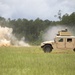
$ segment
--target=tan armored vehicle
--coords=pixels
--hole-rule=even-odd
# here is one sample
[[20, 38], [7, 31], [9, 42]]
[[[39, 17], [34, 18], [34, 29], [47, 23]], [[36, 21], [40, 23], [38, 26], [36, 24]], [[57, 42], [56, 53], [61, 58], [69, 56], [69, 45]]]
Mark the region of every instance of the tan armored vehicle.
[[42, 48], [44, 52], [51, 52], [53, 48], [54, 49], [71, 49], [75, 51], [75, 36], [72, 36], [70, 32], [69, 33], [67, 29], [64, 30], [58, 31], [58, 33], [54, 40], [55, 41], [48, 41], [41, 43], [41, 48]]

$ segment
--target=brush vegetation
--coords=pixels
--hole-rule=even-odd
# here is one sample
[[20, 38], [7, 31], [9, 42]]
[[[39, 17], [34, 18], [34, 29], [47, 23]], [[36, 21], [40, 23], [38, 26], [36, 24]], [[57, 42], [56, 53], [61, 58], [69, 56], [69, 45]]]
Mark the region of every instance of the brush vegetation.
[[74, 75], [75, 73], [75, 53], [71, 50], [55, 50], [50, 53], [44, 53], [40, 47], [35, 46], [33, 47], [0, 47], [0, 75]]
[[51, 21], [47, 19], [45, 20], [41, 20], [43, 19], [38, 18], [34, 20], [33, 19], [29, 20], [24, 18], [22, 19], [23, 18], [14, 19], [8, 18], [10, 19], [5, 19], [4, 17], [0, 17], [0, 26], [4, 27], [6, 27], [4, 26], [9, 27], [13, 29], [13, 34], [15, 34], [15, 35], [18, 39], [22, 39], [20, 38], [25, 37], [25, 40], [31, 44], [35, 44], [33, 45], [37, 44], [36, 45], [40, 44], [43, 40], [43, 38], [42, 37], [45, 32], [46, 32], [47, 28], [51, 28], [53, 26], [58, 26], [56, 25], [62, 26], [66, 25], [64, 26], [68, 27], [73, 30], [73, 31], [75, 35], [75, 28], [74, 30], [75, 26], [75, 12], [74, 12], [69, 15], [70, 14], [66, 14], [62, 16], [61, 15], [61, 11], [60, 9], [58, 14], [60, 15], [57, 15], [59, 20], [60, 21]]

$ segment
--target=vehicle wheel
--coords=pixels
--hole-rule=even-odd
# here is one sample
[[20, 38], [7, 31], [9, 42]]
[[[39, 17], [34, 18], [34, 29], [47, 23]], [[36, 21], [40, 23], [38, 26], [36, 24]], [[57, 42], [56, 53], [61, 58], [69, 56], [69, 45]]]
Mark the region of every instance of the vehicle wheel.
[[73, 50], [75, 53], [75, 48]]
[[43, 49], [45, 53], [50, 53], [52, 51], [52, 47], [50, 45], [46, 45], [46, 47], [45, 45]]

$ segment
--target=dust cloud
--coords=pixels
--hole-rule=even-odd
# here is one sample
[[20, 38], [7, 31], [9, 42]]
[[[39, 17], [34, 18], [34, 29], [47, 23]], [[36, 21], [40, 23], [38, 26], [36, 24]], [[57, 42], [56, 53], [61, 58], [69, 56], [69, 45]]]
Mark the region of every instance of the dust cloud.
[[23, 38], [20, 39], [22, 40], [18, 40], [15, 36], [15, 35], [12, 34], [13, 30], [12, 28], [5, 27], [1, 27], [0, 25], [0, 46], [24, 46], [29, 47], [30, 45], [23, 40], [25, 40], [24, 36]]
[[42, 38], [43, 38], [43, 41], [47, 41], [54, 40], [54, 39], [58, 32], [59, 31], [66, 29], [69, 29], [67, 30], [73, 34], [71, 35], [75, 35], [74, 29], [75, 31], [74, 27], [69, 26], [69, 27], [65, 25], [60, 26], [62, 25], [54, 25], [52, 26], [51, 26], [47, 29], [46, 30]]

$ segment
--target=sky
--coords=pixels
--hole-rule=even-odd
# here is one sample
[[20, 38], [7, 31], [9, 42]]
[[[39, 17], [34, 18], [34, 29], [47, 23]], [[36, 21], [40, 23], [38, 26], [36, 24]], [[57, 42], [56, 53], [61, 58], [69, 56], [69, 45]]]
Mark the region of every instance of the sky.
[[61, 10], [61, 15], [63, 15], [67, 13], [70, 14], [74, 12], [75, 12], [75, 0], [0, 0], [0, 16], [7, 18], [16, 19], [21, 18], [25, 18], [30, 20], [31, 19], [36, 20], [34, 19], [39, 18], [43, 20], [49, 19], [50, 20], [54, 20], [52, 21], [57, 20], [58, 20], [58, 18], [53, 16], [56, 15], [57, 15], [59, 10]]

